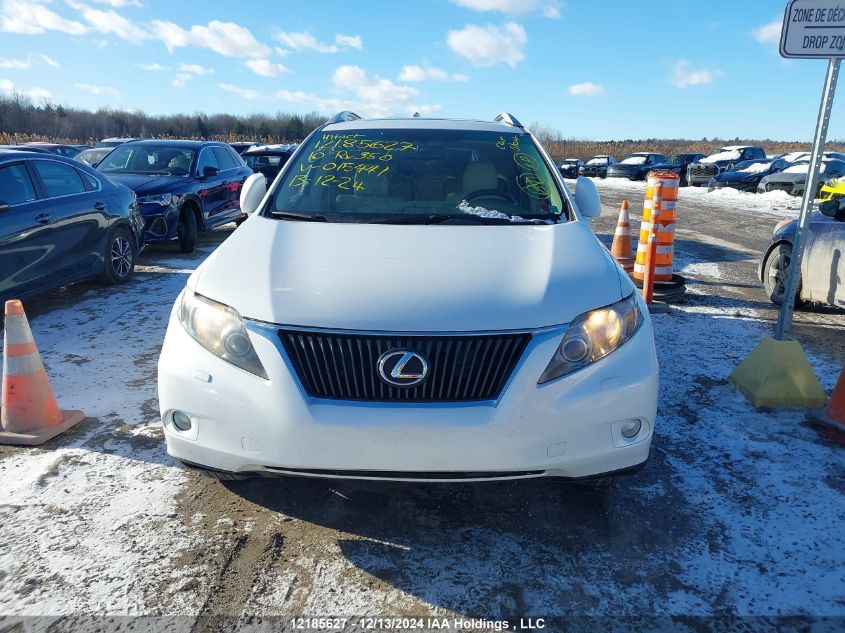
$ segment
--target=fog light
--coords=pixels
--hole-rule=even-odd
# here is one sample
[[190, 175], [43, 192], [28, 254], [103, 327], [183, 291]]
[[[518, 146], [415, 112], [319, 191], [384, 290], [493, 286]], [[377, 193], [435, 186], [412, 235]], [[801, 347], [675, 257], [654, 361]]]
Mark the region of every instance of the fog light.
[[620, 429], [621, 435], [627, 439], [633, 438], [640, 432], [642, 425], [640, 419], [630, 419], [621, 424]]
[[185, 432], [190, 430], [192, 426], [191, 418], [185, 413], [180, 411], [175, 411], [172, 416], [172, 420], [175, 427], [179, 430]]

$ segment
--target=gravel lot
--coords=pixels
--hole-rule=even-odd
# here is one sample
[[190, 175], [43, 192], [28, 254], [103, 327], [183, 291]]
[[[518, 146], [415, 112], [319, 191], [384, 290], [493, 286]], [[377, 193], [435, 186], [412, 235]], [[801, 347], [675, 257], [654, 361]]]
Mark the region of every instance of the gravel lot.
[[[0, 447], [0, 608], [8, 626], [18, 616], [144, 615], [185, 617], [167, 622], [175, 629], [211, 630], [220, 617], [315, 615], [394, 615], [487, 618], [522, 616], [566, 619], [570, 630], [595, 630], [595, 623], [572, 616], [630, 616], [641, 630], [727, 630], [712, 615], [759, 630], [801, 630], [807, 616], [845, 616], [845, 483], [845, 437], [807, 423], [803, 411], [757, 412], [727, 382], [728, 373], [772, 328], [776, 315], [756, 280], [756, 264], [778, 218], [794, 214], [795, 201], [775, 201], [762, 208], [756, 198], [680, 191], [676, 269], [689, 278], [686, 302], [654, 318], [661, 371], [660, 409], [650, 462], [607, 495], [549, 481], [453, 485], [384, 484], [283, 479], [222, 484], [176, 468], [165, 453], [156, 400], [156, 363], [169, 310], [188, 273], [229, 234], [223, 230], [204, 237], [198, 253], [184, 257], [171, 247], [148, 250], [133, 282], [118, 289], [81, 283], [26, 303], [31, 324], [62, 407], [85, 409], [87, 421], [39, 449]], [[829, 308], [798, 313], [794, 334], [803, 344], [825, 388], [830, 390], [845, 360], [845, 314]], [[593, 223], [597, 233], [608, 244], [622, 198], [630, 200], [635, 232], [645, 186], [640, 183], [598, 182], [607, 214]], [[81, 621], [64, 619], [55, 630], [77, 629]]]

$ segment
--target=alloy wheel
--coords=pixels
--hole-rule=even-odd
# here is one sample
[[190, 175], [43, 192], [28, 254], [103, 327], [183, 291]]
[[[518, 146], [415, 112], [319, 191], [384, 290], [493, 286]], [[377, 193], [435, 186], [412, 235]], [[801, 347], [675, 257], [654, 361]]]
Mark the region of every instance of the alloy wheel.
[[127, 238], [121, 234], [115, 237], [112, 243], [110, 254], [112, 267], [116, 276], [120, 278], [124, 278], [128, 276], [131, 270], [133, 261], [132, 248]]

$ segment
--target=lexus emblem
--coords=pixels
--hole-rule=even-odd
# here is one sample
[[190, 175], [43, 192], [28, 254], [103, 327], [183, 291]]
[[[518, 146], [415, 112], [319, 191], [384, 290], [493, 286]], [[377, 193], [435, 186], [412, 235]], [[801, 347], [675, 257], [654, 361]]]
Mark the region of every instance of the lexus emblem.
[[409, 387], [417, 385], [424, 381], [428, 373], [428, 363], [424, 356], [414, 351], [405, 349], [392, 349], [381, 355], [378, 360], [378, 371], [380, 379], [391, 386], [400, 387]]

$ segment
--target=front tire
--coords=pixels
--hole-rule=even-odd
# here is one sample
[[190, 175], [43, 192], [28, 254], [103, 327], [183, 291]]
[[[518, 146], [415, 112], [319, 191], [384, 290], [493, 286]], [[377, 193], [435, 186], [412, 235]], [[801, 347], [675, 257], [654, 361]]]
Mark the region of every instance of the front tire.
[[110, 284], [124, 283], [130, 278], [134, 270], [137, 254], [137, 246], [129, 231], [123, 227], [117, 227], [109, 236], [104, 254], [104, 270], [100, 278], [103, 283]]
[[197, 237], [197, 223], [196, 216], [191, 208], [182, 211], [179, 223], [177, 228], [177, 232], [180, 251], [184, 253], [191, 253], [194, 251]]
[[[763, 282], [765, 291], [774, 305], [782, 305], [785, 294], [788, 272], [792, 257], [792, 245], [788, 243], [780, 243], [767, 255], [763, 268]], [[795, 305], [800, 306], [801, 286], [800, 274], [796, 291]]]

